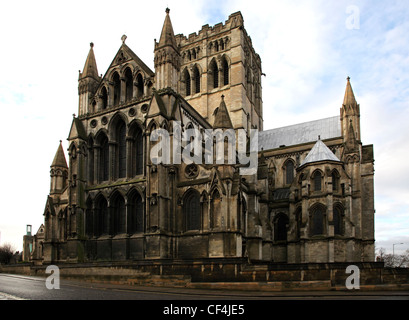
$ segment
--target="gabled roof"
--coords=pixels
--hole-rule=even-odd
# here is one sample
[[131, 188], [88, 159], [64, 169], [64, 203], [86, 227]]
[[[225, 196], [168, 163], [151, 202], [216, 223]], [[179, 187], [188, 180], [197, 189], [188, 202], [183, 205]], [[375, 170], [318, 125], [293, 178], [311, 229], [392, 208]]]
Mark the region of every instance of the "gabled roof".
[[[118, 52], [119, 55], [121, 49], [123, 50], [130, 55], [130, 56], [143, 71], [150, 76], [154, 76], [154, 72], [135, 54], [124, 42]], [[115, 59], [114, 60], [115, 62]]]
[[74, 117], [73, 120], [69, 135], [68, 140], [72, 140], [78, 138], [82, 139], [83, 140], [87, 140], [86, 132], [84, 127], [82, 123], [78, 118]]
[[126, 35], [125, 37], [124, 37], [123, 35], [123, 41], [121, 46], [118, 50], [107, 70], [103, 76], [100, 86], [104, 81], [103, 80], [111, 73], [107, 72], [113, 67], [126, 62], [132, 60], [138, 65], [141, 70], [151, 77], [153, 77], [155, 74], [129, 47], [125, 44]]
[[319, 139], [308, 154], [307, 156], [301, 164], [301, 166], [311, 163], [313, 163], [325, 161], [330, 161], [341, 162], [329, 148]]
[[51, 167], [57, 167], [68, 168], [65, 156], [62, 145], [62, 141], [60, 139], [60, 143], [56, 153], [53, 161], [51, 165]]
[[341, 127], [340, 116], [333, 117], [297, 124], [288, 126], [260, 132], [258, 137], [259, 149], [269, 150], [278, 148], [282, 146], [290, 146], [312, 142], [316, 141], [317, 137], [320, 136], [322, 140], [341, 137], [342, 136]]

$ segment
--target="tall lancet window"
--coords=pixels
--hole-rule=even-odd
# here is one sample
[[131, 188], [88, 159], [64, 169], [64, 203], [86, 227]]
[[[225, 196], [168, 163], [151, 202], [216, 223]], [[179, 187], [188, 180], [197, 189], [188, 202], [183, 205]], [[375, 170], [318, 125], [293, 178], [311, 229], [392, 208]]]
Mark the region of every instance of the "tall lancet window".
[[102, 134], [102, 135], [99, 140], [100, 147], [99, 164], [99, 182], [107, 181], [109, 178], [109, 148], [108, 139], [105, 134]]
[[226, 58], [224, 57], [222, 62], [223, 78], [223, 85], [228, 85], [229, 83], [229, 67]]
[[200, 194], [195, 190], [190, 190], [185, 197], [183, 205], [183, 209], [185, 218], [185, 231], [194, 230], [200, 230], [201, 226], [200, 199]]
[[122, 178], [126, 177], [126, 127], [125, 122], [121, 121], [118, 123], [117, 132], [118, 158], [118, 178]]
[[133, 94], [133, 85], [132, 72], [128, 67], [125, 72], [125, 76], [126, 90], [125, 94], [127, 102], [132, 100]]
[[121, 87], [120, 78], [118, 74], [119, 73], [115, 73], [113, 77], [113, 91], [114, 96], [113, 99], [114, 106], [115, 106], [119, 105], [120, 101]]
[[201, 83], [201, 79], [199, 70], [197, 66], [195, 66], [194, 69], [194, 81], [195, 85], [194, 92], [196, 93], [200, 93], [201, 88], [200, 87]]

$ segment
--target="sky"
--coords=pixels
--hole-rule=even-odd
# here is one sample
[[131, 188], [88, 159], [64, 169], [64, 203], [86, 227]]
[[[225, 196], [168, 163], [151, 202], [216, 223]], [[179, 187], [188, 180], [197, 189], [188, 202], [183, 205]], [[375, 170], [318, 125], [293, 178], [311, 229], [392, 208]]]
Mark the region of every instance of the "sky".
[[159, 39], [167, 6], [169, 10], [175, 34], [198, 33], [202, 25], [224, 23], [233, 12], [241, 11], [246, 29], [256, 51], [261, 56], [263, 73], [267, 76], [262, 77], [264, 118], [264, 130], [339, 115], [348, 75], [361, 110], [361, 136], [363, 144], [373, 144], [375, 155], [375, 227], [376, 249], [383, 248], [390, 254], [395, 243], [395, 254], [409, 249], [409, 4], [406, 0], [339, 0], [335, 1], [315, 0], [190, 1], [162, 0], [151, 1], [127, 0], [116, 2], [102, 0], [70, 1], [21, 0], [2, 3], [0, 15], [0, 103], [2, 123], [0, 127], [1, 146], [0, 167], [2, 179], [0, 197], [0, 244], [9, 243], [17, 250], [22, 250], [22, 241], [27, 224], [33, 225], [34, 234], [43, 222], [43, 213], [50, 184], [50, 166], [61, 139], [67, 156], [67, 139], [74, 113], [78, 114], [78, 71], [83, 69], [90, 45], [93, 41], [99, 74], [105, 73], [121, 44], [121, 36], [126, 33], [128, 46], [153, 70], [154, 39]]

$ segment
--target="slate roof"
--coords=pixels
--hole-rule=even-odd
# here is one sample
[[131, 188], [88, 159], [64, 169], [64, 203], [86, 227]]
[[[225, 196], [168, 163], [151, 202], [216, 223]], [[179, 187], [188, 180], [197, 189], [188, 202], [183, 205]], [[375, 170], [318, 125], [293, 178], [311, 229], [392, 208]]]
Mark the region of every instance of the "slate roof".
[[276, 149], [282, 146], [289, 146], [312, 142], [317, 141], [318, 137], [323, 140], [340, 137], [341, 135], [341, 125], [339, 116], [327, 118], [288, 126], [260, 132], [258, 138], [259, 150], [263, 149], [264, 150]]
[[305, 165], [305, 164], [318, 162], [325, 161], [333, 161], [340, 162], [340, 161], [330, 149], [320, 140], [318, 140], [307, 156], [301, 164], [301, 166]]

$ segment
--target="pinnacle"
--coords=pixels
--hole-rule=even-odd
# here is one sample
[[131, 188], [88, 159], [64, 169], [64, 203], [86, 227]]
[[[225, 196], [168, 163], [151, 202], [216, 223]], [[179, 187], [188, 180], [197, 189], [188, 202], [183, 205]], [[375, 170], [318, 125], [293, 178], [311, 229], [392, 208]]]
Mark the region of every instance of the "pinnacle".
[[357, 104], [352, 88], [350, 81], [350, 77], [347, 78], [347, 84], [344, 99], [343, 104], [346, 105], [355, 105]]
[[60, 139], [60, 143], [56, 153], [53, 161], [51, 167], [59, 167], [68, 168], [65, 156], [62, 145], [62, 141]]
[[159, 42], [159, 47], [170, 45], [177, 49], [176, 39], [175, 38], [172, 24], [170, 19], [170, 15], [169, 14], [170, 10], [168, 7], [166, 10], [166, 15]]
[[90, 48], [82, 74], [80, 74], [80, 78], [91, 77], [95, 79], [99, 79], [98, 72], [95, 56], [93, 50], [94, 44], [92, 41], [90, 44]]

